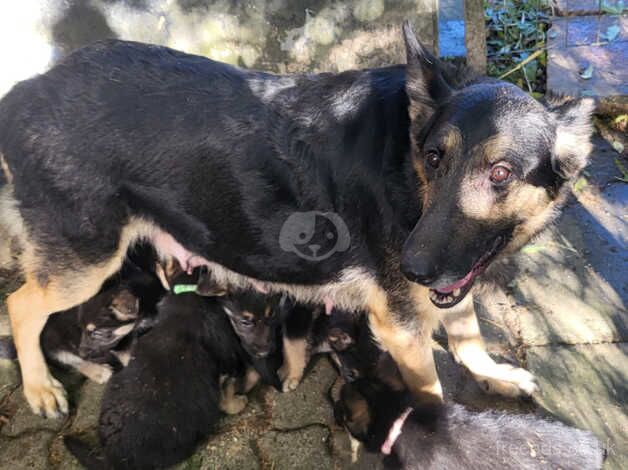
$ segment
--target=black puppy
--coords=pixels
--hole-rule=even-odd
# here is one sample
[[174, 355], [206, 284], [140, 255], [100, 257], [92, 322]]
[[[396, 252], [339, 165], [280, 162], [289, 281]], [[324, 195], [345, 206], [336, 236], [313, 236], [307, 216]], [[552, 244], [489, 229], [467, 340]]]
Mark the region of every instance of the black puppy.
[[388, 455], [384, 462], [394, 469], [502, 469], [509, 470], [557, 468], [579, 470], [600, 468], [604, 458], [604, 450], [592, 433], [571, 427], [559, 422], [552, 422], [530, 415], [520, 415], [494, 411], [472, 412], [457, 404], [433, 405], [422, 405], [404, 389], [399, 390], [375, 379], [361, 379], [343, 386], [340, 400], [336, 403], [334, 411], [337, 421], [346, 428], [353, 437], [364, 443], [368, 450]]
[[[127, 367], [111, 379], [104, 394], [99, 422], [99, 435], [103, 450], [102, 455], [96, 455], [76, 438], [66, 437], [66, 445], [82, 464], [89, 468], [142, 470], [168, 467], [191, 455], [197, 444], [212, 432], [222, 413], [237, 413], [245, 407], [247, 400], [244, 395], [236, 395], [235, 377], [244, 379], [249, 362], [247, 351], [258, 358], [267, 355], [274, 345], [271, 335], [275, 330], [267, 325], [274, 314], [260, 295], [250, 294], [223, 299], [216, 297], [205, 298], [194, 293], [184, 293], [177, 295], [168, 295], [159, 304], [157, 322], [153, 329], [139, 338], [133, 348], [131, 359]], [[246, 391], [255, 382], [247, 377]]]

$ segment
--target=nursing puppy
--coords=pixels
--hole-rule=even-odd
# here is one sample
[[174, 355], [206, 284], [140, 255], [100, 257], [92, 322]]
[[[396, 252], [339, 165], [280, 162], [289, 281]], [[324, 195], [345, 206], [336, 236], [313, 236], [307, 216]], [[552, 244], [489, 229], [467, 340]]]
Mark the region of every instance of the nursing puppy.
[[50, 317], [42, 333], [41, 344], [46, 358], [62, 366], [67, 366], [75, 369], [90, 379], [99, 383], [105, 383], [109, 378], [113, 370], [124, 365], [128, 358], [128, 352], [133, 336], [141, 334], [151, 327], [156, 313], [156, 304], [165, 292], [156, 276], [149, 272], [143, 271], [129, 259], [124, 265], [121, 272], [106, 282], [101, 292], [80, 306]]
[[23, 249], [20, 261], [26, 283], [8, 297], [7, 305], [20, 362], [25, 395], [32, 409], [53, 418], [68, 410], [63, 387], [48, 371], [38, 341], [47, 316], [87, 301], [121, 265], [129, 247], [141, 239], [151, 243], [162, 258], [176, 258], [186, 271], [204, 265], [225, 285], [288, 293], [303, 302], [332, 305], [351, 311], [366, 310], [373, 333], [398, 364], [405, 381], [415, 394], [429, 393], [438, 401], [443, 395], [433, 362], [430, 335], [440, 320], [446, 327], [452, 352], [489, 391], [512, 396], [532, 394], [537, 388], [531, 373], [496, 362], [485, 352], [470, 294], [476, 279], [499, 258], [514, 252], [555, 219], [589, 155], [593, 101], [551, 97], [540, 103], [512, 84], [455, 70], [429, 54], [418, 42], [408, 23], [403, 27], [407, 64], [347, 72], [282, 76], [242, 69], [162, 47], [117, 40], [103, 41], [73, 52], [44, 74], [18, 84], [0, 100], [0, 166], [4, 173], [2, 220], [8, 220]]
[[283, 355], [284, 362], [278, 373], [283, 381], [283, 391], [285, 392], [296, 388], [301, 379], [312, 356], [316, 354], [329, 353], [345, 380], [354, 380], [365, 375], [367, 371], [375, 367], [381, 351], [373, 339], [368, 323], [366, 312], [354, 312], [333, 308], [327, 313], [323, 305], [314, 306], [296, 302], [286, 298], [281, 304]]
[[495, 469], [514, 470], [552, 469], [559, 468], [567, 470], [591, 470], [601, 468], [605, 453], [599, 442], [592, 433], [530, 415], [520, 415], [494, 411], [474, 412], [456, 404], [421, 404], [404, 389], [395, 389], [381, 381], [361, 379], [343, 386], [340, 399], [335, 406], [335, 418], [355, 438], [364, 443], [368, 451], [386, 455], [385, 463], [391, 468], [407, 470], [469, 470], [491, 470]]
[[225, 299], [216, 297], [206, 298], [193, 293], [183, 293], [178, 295], [169, 294], [159, 304], [157, 322], [153, 328], [137, 340], [133, 347], [129, 365], [109, 381], [103, 397], [98, 431], [103, 453], [95, 452], [74, 437], [66, 437], [66, 445], [83, 465], [91, 469], [151, 469], [171, 466], [192, 454], [198, 444], [214, 430], [223, 412], [233, 414], [242, 411], [248, 401], [245, 395], [237, 394], [239, 390], [246, 392], [257, 382], [257, 374], [246, 372], [250, 366], [249, 353], [258, 358], [266, 357], [274, 346], [273, 329], [268, 327], [266, 322], [272, 315], [259, 294], [250, 293]]

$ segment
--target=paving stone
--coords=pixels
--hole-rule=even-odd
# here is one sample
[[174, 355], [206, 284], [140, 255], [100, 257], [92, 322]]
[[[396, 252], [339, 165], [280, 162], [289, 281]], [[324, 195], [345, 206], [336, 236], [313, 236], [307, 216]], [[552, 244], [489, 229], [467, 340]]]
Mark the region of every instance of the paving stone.
[[[513, 282], [513, 295], [520, 305], [517, 309], [522, 340], [525, 345], [544, 345], [552, 343], [580, 344], [621, 341], [628, 338], [627, 313], [624, 306], [625, 292], [625, 255], [609, 251], [602, 262], [600, 244], [590, 235], [583, 235], [583, 230], [592, 229], [592, 225], [583, 229], [581, 216], [568, 213], [561, 220], [557, 229], [552, 230], [528, 248], [536, 250], [518, 255], [518, 264], [522, 272]], [[620, 279], [615, 281], [607, 274], [613, 270]], [[609, 250], [614, 247], [619, 248], [617, 241], [608, 244]], [[596, 262], [595, 270], [588, 258], [593, 257]]]
[[[222, 470], [256, 470], [260, 468], [260, 463], [255, 451], [254, 437], [243, 435], [234, 431], [216, 435], [204, 448], [196, 462], [194, 458], [188, 464], [200, 463], [200, 466], [196, 468], [211, 470], [220, 468]], [[185, 467], [180, 467], [181, 469], [194, 468], [192, 465]]]
[[67, 417], [56, 419], [46, 419], [34, 414], [31, 410], [25, 399], [21, 388], [11, 394], [5, 405], [11, 416], [9, 422], [4, 425], [0, 431], [0, 435], [14, 437], [24, 433], [28, 433], [36, 431], [59, 431], [68, 421]]
[[[53, 470], [80, 470], [84, 468], [72, 454], [68, 451], [63, 442], [63, 435], [59, 434], [51, 440], [48, 456], [49, 468]], [[98, 438], [95, 429], [88, 432], [81, 434], [80, 438], [89, 443], [95, 446], [98, 442]]]
[[608, 449], [609, 454], [606, 469], [628, 469], [628, 439], [626, 433], [628, 429], [628, 418], [625, 405], [628, 401], [628, 344], [604, 344], [604, 345], [533, 347], [527, 351], [527, 362], [530, 371], [534, 373], [539, 381], [540, 393], [535, 397], [541, 407], [567, 423], [594, 432]]
[[265, 434], [258, 442], [259, 449], [265, 468], [271, 468], [275, 470], [316, 470], [333, 468], [333, 461], [330, 452], [330, 433], [327, 427], [316, 425], [302, 429], [285, 432], [271, 431]]
[[80, 390], [75, 415], [70, 430], [71, 433], [82, 433], [86, 431], [97, 427], [100, 410], [101, 399], [105, 388], [105, 385], [86, 380]]
[[589, 15], [598, 13], [600, 9], [600, 0], [554, 0], [554, 2], [557, 14], [563, 16], [568, 16]]
[[54, 435], [51, 431], [39, 431], [37, 432], [30, 432], [22, 436], [15, 438], [8, 438], [4, 437], [0, 438], [0, 468], [4, 469], [17, 470], [25, 469], [32, 470], [42, 470], [48, 468], [47, 456], [48, 454], [48, 446]]
[[272, 413], [272, 426], [277, 429], [289, 429], [298, 428], [312, 424], [325, 424], [333, 422], [333, 413], [327, 398], [327, 392], [336, 379], [337, 373], [326, 357], [315, 358], [315, 363], [302, 382], [296, 390], [285, 393], [274, 391], [270, 392], [269, 397]]
[[9, 393], [16, 389], [20, 382], [20, 374], [18, 362], [13, 360], [0, 359], [0, 401]]
[[[590, 17], [556, 18], [548, 36], [547, 86], [549, 91], [575, 96], [590, 96], [598, 99], [598, 111], [602, 113], [625, 112], [628, 108], [628, 15], [619, 16]], [[604, 43], [600, 34], [604, 34], [612, 24], [620, 28], [619, 36], [610, 43]], [[590, 79], [584, 79], [579, 75], [590, 66], [594, 68]]]

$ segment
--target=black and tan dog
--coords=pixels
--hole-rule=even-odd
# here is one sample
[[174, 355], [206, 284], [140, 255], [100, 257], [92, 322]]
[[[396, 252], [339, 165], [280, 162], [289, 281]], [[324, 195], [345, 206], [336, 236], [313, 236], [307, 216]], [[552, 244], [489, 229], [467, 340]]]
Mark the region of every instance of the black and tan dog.
[[68, 410], [63, 386], [48, 372], [38, 339], [48, 315], [82, 303], [95, 294], [104, 280], [119, 269], [129, 246], [143, 239], [153, 244], [162, 258], [175, 257], [186, 270], [204, 264], [221, 283], [289, 293], [302, 301], [325, 303], [349, 310], [367, 309], [373, 333], [399, 364], [405, 380], [414, 392], [442, 393], [434, 365], [429, 337], [438, 320], [445, 324], [453, 354], [492, 390], [511, 396], [535, 391], [533, 377], [524, 370], [494, 363], [485, 350], [469, 293], [476, 279], [497, 257], [514, 252], [556, 217], [574, 179], [587, 162], [590, 146], [592, 100], [552, 99], [542, 104], [511, 84], [451, 70], [421, 48], [408, 24], [404, 28], [408, 64], [333, 74], [280, 76], [242, 69], [162, 47], [122, 41], [104, 41], [76, 51], [46, 73], [16, 85], [0, 102], [0, 151], [5, 183], [3, 216], [22, 243], [21, 265], [27, 282], [8, 298], [8, 309], [21, 366], [25, 395], [33, 410], [51, 417]]
[[497, 411], [474, 412], [456, 404], [422, 404], [405, 390], [396, 389], [383, 381], [360, 379], [352, 383], [344, 385], [334, 411], [336, 419], [355, 438], [362, 442], [369, 451], [383, 454], [388, 468], [407, 470], [465, 469], [486, 470], [498, 468], [507, 470], [560, 468], [574, 470], [592, 470], [601, 468], [606, 453], [593, 433], [530, 415], [511, 414]]

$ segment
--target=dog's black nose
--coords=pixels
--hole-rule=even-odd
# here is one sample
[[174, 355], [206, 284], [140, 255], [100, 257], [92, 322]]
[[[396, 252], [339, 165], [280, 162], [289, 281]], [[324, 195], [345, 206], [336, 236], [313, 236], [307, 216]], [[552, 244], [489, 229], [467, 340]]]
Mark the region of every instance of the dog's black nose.
[[435, 264], [426, 258], [421, 257], [417, 257], [410, 260], [404, 259], [401, 263], [401, 270], [406, 278], [413, 282], [428, 286], [435, 282], [437, 276]]

